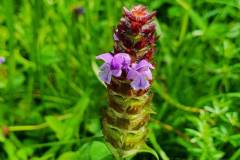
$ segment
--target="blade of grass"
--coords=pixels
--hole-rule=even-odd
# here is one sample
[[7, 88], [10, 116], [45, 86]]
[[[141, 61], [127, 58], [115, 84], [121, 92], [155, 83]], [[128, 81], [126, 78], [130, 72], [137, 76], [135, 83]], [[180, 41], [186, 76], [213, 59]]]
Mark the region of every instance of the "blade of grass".
[[155, 82], [156, 83], [153, 83], [152, 87], [153, 85], [153, 87], [156, 91], [166, 102], [179, 109], [187, 112], [197, 113], [201, 113], [199, 112], [203, 111], [205, 110], [194, 107], [190, 106], [186, 106], [176, 101], [169, 96], [166, 92], [165, 90], [164, 92], [165, 89]]
[[9, 41], [8, 48], [10, 55], [8, 59], [9, 59], [8, 66], [9, 73], [8, 78], [8, 88], [9, 98], [10, 106], [12, 103], [13, 96], [14, 90], [13, 92], [14, 87], [13, 85], [15, 70], [15, 65], [14, 50], [14, 46], [15, 42], [14, 37], [14, 5], [13, 0], [4, 0], [5, 16], [6, 18], [9, 35]]
[[203, 31], [205, 31], [205, 30], [207, 26], [206, 22], [202, 19], [200, 15], [192, 9], [192, 8], [186, 1], [182, 0], [176, 0], [176, 1], [181, 7], [187, 11], [191, 18], [194, 24], [198, 27]]
[[182, 18], [181, 25], [181, 29], [179, 37], [179, 44], [181, 44], [186, 34], [189, 21], [189, 18], [188, 13], [185, 13], [183, 17]]
[[149, 137], [150, 141], [152, 144], [154, 148], [159, 154], [163, 160], [169, 160], [169, 158], [162, 148], [161, 147], [157, 141], [155, 136], [153, 132], [151, 131], [150, 130]]
[[229, 160], [238, 160], [240, 157], [240, 149], [238, 149], [230, 158]]

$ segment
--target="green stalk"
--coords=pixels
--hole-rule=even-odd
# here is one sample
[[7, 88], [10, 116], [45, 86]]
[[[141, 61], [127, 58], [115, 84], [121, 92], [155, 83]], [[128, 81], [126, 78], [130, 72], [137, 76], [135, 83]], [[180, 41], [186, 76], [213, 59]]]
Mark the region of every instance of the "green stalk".
[[40, 93], [43, 89], [42, 72], [40, 64], [40, 54], [38, 46], [38, 32], [40, 24], [41, 18], [41, 7], [43, 7], [42, 2], [43, 1], [33, 0], [32, 3], [32, 38], [30, 50], [30, 61], [31, 61], [35, 64], [36, 68], [35, 69], [37, 70], [29, 70], [28, 74], [29, 76], [28, 87], [28, 91], [27, 102], [29, 106], [31, 105], [33, 96], [32, 96], [35, 82], [38, 86], [39, 84]]
[[[104, 112], [102, 123], [103, 125], [103, 134], [106, 142], [109, 148], [117, 160], [124, 160], [135, 155], [140, 152], [146, 152], [154, 155], [158, 159], [158, 154], [145, 143], [148, 132], [147, 126], [150, 119], [150, 114], [153, 113], [151, 106], [151, 102], [153, 95], [150, 90], [151, 79], [150, 76], [151, 72], [149, 68], [145, 66], [145, 71], [137, 70], [138, 74], [144, 76], [144, 73], [149, 73], [149, 75], [140, 80], [138, 80], [132, 83], [128, 76], [127, 70], [123, 70], [124, 73], [119, 77], [112, 77], [111, 82], [107, 86], [108, 91], [109, 107]], [[145, 6], [138, 5], [129, 10], [124, 7], [123, 10], [124, 13], [117, 26], [114, 32], [114, 48], [113, 55], [120, 53], [125, 53], [129, 55], [129, 59], [131, 59], [131, 67], [138, 63], [145, 62], [151, 64], [153, 61], [153, 55], [155, 51], [155, 41], [156, 39], [155, 34], [156, 28], [153, 19], [157, 12], [148, 12]], [[134, 83], [139, 83], [139, 87], [134, 87]], [[109, 8], [111, 3], [108, 3]]]
[[4, 0], [5, 16], [7, 24], [9, 35], [9, 41], [8, 48], [10, 55], [9, 53], [8, 68], [9, 72], [8, 79], [8, 92], [7, 90], [9, 97], [9, 101], [10, 105], [12, 104], [13, 94], [11, 93], [14, 93], [14, 85], [13, 80], [14, 82], [15, 66], [14, 48], [15, 41], [14, 38], [14, 5], [13, 0]]

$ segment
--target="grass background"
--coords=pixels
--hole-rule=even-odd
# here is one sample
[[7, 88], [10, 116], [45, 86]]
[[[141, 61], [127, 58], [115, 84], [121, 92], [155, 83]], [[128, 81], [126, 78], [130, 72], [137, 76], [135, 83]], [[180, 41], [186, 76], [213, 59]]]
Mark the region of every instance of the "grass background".
[[[151, 10], [157, 10], [157, 34], [162, 36], [158, 42], [155, 60], [157, 65], [154, 75], [155, 79], [152, 89], [154, 95], [153, 108], [156, 113], [152, 116], [152, 120], [149, 126], [150, 130], [148, 144], [155, 149], [162, 159], [195, 159], [208, 160], [223, 159], [236, 160], [240, 159], [240, 58], [240, 0], [232, 0], [137, 0], [117, 1], [111, 0], [0, 0], [0, 56], [6, 57], [6, 62], [0, 66], [0, 159], [5, 160], [75, 160], [108, 160], [113, 159], [103, 142], [99, 141], [101, 133], [100, 117], [101, 119], [101, 109], [107, 106], [107, 97], [106, 90], [97, 78], [95, 56], [113, 50], [113, 30], [122, 15], [122, 6], [131, 7], [135, 4], [144, 4]], [[138, 155], [133, 159], [146, 160], [154, 159], [151, 155], [142, 153]], [[81, 6], [84, 10], [83, 14], [76, 15], [73, 10]]]

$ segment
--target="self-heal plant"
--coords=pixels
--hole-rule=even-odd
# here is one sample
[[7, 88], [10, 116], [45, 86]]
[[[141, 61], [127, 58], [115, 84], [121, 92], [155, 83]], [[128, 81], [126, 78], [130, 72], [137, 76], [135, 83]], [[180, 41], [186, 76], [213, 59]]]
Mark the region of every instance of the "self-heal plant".
[[145, 151], [150, 152], [156, 155], [145, 143], [147, 135], [147, 125], [152, 112], [150, 103], [151, 104], [152, 95], [150, 91], [151, 83], [153, 79], [151, 71], [154, 69], [152, 58], [155, 51], [155, 26], [153, 22], [153, 17], [155, 16], [156, 12], [149, 13], [143, 5], [137, 5], [130, 10], [124, 8], [123, 16], [120, 20], [120, 22], [117, 26], [113, 35], [114, 43], [114, 51], [110, 53], [105, 53], [98, 56], [96, 58], [104, 61], [104, 64], [100, 68], [99, 76], [101, 80], [103, 80], [107, 86], [109, 101], [109, 107], [104, 112], [102, 123], [103, 129], [103, 135], [108, 146], [116, 158], [123, 158], [132, 156], [141, 151]]

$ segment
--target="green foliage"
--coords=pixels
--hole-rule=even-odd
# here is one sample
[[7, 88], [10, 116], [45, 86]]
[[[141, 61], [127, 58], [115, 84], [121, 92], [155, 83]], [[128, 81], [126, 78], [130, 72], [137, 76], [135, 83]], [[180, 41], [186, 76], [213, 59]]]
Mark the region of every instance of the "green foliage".
[[[157, 43], [157, 51], [155, 55], [156, 67], [154, 83], [152, 89], [154, 94], [153, 105], [155, 113], [150, 124], [149, 145], [153, 147], [162, 159], [193, 159], [210, 160], [225, 159], [236, 160], [240, 159], [240, 114], [240, 38], [240, 4], [238, 0], [201, 0], [197, 1], [189, 0], [131, 0], [125, 1], [103, 0], [41, 0], [1, 0], [0, 5], [0, 56], [6, 57], [6, 62], [0, 65], [0, 159], [19, 160], [50, 160], [54, 159], [61, 160], [73, 159], [88, 160], [109, 160], [113, 158], [101, 139], [101, 109], [107, 106], [107, 97], [106, 90], [96, 77], [96, 67], [95, 56], [103, 52], [112, 50], [113, 43], [112, 36], [112, 29], [118, 22], [121, 15], [123, 6], [129, 7], [139, 3], [146, 5], [151, 10], [157, 10], [157, 31], [161, 38]], [[142, 153], [131, 159], [155, 159], [151, 154]], [[77, 15], [72, 10], [77, 7], [83, 7], [85, 13]]]

